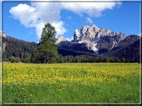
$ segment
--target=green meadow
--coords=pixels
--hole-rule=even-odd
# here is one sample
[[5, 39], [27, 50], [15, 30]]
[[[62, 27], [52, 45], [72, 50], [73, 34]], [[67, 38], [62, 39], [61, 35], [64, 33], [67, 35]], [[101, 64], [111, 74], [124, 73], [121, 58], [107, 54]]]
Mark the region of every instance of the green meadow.
[[50, 104], [59, 103], [115, 103], [140, 103], [140, 81], [141, 75], [140, 68], [140, 64], [136, 63], [77, 63], [55, 64], [26, 64], [10, 63], [12, 64], [3, 63], [3, 103], [52, 103]]

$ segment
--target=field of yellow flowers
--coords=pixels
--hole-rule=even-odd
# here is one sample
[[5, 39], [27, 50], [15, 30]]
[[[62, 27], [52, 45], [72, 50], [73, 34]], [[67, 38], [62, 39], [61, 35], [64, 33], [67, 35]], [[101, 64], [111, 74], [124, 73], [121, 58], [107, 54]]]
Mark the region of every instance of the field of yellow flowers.
[[3, 90], [3, 103], [140, 103], [140, 80], [141, 76], [140, 69], [140, 64], [134, 63], [77, 63], [55, 64], [20, 64], [16, 63], [11, 64], [3, 63]]

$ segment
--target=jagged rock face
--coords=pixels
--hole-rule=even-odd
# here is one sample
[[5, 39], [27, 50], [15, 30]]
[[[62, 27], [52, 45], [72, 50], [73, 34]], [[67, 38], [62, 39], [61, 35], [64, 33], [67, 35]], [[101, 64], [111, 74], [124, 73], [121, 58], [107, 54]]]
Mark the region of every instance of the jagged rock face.
[[112, 51], [113, 50], [114, 50], [118, 49], [122, 47], [124, 47], [140, 39], [140, 36], [136, 35], [130, 35], [128, 36], [123, 40], [116, 45], [118, 46], [113, 47]]
[[126, 36], [125, 34], [111, 31], [112, 30], [101, 28], [99, 28], [95, 25], [94, 25], [90, 27], [88, 26], [84, 26], [80, 29], [76, 29], [74, 33], [74, 39], [71, 41], [64, 40], [66, 39], [62, 37], [58, 39], [58, 50], [61, 50], [62, 52], [61, 54], [67, 50], [69, 55], [72, 55], [71, 53], [69, 54], [69, 51], [80, 52], [85, 52], [92, 53], [93, 50], [93, 54], [103, 54], [109, 52], [107, 51], [112, 51], [123, 47], [124, 46], [133, 42], [140, 38], [137, 35], [133, 36], [135, 35]]
[[95, 25], [94, 25], [90, 27], [88, 26], [83, 26], [82, 29], [76, 29], [74, 33], [74, 40], [73, 38], [72, 42], [85, 43], [86, 43], [87, 48], [95, 51], [96, 52], [100, 49], [104, 49], [104, 48], [109, 50], [117, 46], [117, 44], [126, 38], [126, 35], [121, 33], [110, 31], [112, 30], [101, 28], [100, 29]]
[[[2, 30], [0, 30], [0, 51], [2, 51], [2, 52], [5, 51], [5, 47], [6, 47], [6, 42], [5, 42], [6, 36], [5, 33]], [[3, 40], [2, 40], [3, 39]], [[2, 42], [3, 41], [3, 42]]]
[[83, 26], [82, 29], [78, 30], [80, 29], [76, 29], [74, 33], [74, 40], [73, 41], [75, 42], [79, 40], [80, 41], [86, 40], [91, 41], [98, 39], [102, 38], [100, 37], [109, 36], [117, 36], [117, 40], [118, 38], [120, 42], [121, 41], [124, 39], [125, 39], [126, 35], [121, 33], [110, 31], [112, 30], [106, 29], [102, 29], [104, 28], [99, 29], [97, 26], [93, 25], [92, 27], [87, 26]]
[[56, 45], [64, 41], [66, 41], [66, 39], [62, 36], [61, 35], [55, 43]]

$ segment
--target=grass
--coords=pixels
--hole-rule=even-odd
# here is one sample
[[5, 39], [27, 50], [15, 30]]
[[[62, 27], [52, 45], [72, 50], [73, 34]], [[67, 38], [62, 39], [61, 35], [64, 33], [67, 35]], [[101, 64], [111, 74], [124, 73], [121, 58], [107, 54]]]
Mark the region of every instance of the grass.
[[49, 65], [43, 64], [8, 64], [4, 63], [3, 66], [3, 103], [140, 103], [140, 65], [135, 63], [79, 63], [75, 64], [71, 63], [65, 64], [47, 64]]

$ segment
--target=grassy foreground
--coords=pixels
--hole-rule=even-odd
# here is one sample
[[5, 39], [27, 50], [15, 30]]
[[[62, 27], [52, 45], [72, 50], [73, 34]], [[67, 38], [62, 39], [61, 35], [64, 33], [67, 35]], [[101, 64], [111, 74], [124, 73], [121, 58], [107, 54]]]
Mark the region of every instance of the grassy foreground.
[[8, 64], [4, 63], [3, 66], [3, 103], [139, 103], [140, 101], [140, 64], [134, 63], [79, 63], [57, 64], [47, 64], [49, 65], [43, 64]]

